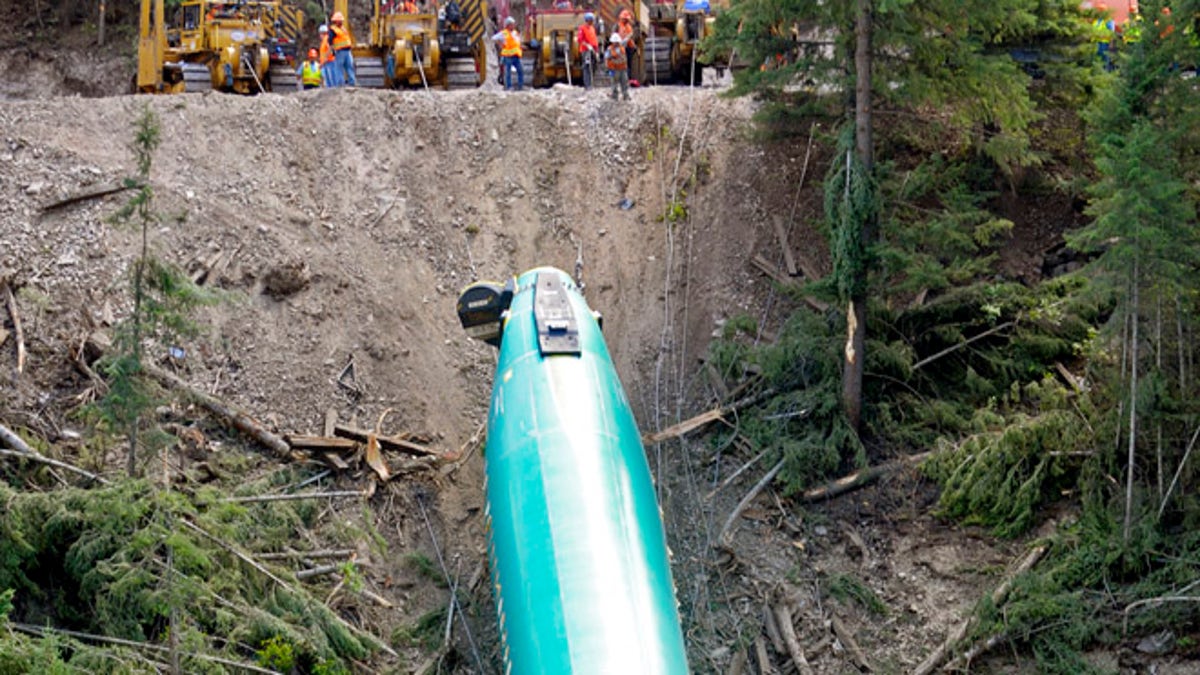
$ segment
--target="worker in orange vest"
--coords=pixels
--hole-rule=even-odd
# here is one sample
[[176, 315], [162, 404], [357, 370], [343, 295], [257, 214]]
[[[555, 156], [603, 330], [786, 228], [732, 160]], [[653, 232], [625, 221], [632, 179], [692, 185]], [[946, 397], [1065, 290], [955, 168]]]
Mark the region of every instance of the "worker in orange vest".
[[512, 70], [515, 69], [517, 74], [516, 92], [523, 88], [524, 82], [523, 69], [521, 61], [522, 54], [521, 37], [516, 28], [516, 20], [511, 16], [506, 18], [504, 23], [505, 29], [493, 36], [492, 40], [500, 45], [501, 65], [505, 90], [512, 90]]
[[[633, 36], [634, 31], [633, 16], [631, 12], [627, 7], [620, 11], [618, 18], [617, 33], [620, 37], [626, 53], [626, 57], [627, 65], [632, 64], [636, 53], [636, 46]], [[637, 81], [631, 81], [632, 86], [638, 86]]]
[[340, 12], [335, 12], [331, 18], [330, 34], [330, 44], [333, 50], [335, 59], [335, 69], [341, 79], [339, 86], [357, 86], [352, 50], [353, 45], [349, 33], [344, 27], [344, 15]]
[[580, 52], [583, 64], [583, 78], [585, 89], [592, 90], [592, 85], [594, 65], [600, 54], [600, 50], [596, 31], [594, 23], [595, 17], [592, 12], [588, 12], [584, 14], [584, 23], [579, 27], [576, 39]]
[[404, 0], [401, 4], [401, 14], [417, 14], [419, 11], [417, 4], [414, 0]]
[[342, 85], [338, 76], [338, 70], [335, 63], [335, 57], [329, 39], [329, 30], [327, 25], [323, 24], [318, 29], [320, 38], [319, 53], [319, 60], [324, 87], [337, 87]]

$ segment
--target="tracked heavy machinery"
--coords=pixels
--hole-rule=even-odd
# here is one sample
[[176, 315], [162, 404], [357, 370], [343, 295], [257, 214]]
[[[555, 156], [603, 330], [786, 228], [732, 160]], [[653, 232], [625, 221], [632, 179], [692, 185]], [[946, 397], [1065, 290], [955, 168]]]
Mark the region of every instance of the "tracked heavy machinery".
[[[287, 64], [288, 54], [284, 40], [294, 42], [294, 37], [287, 38], [281, 22], [281, 3], [277, 1], [210, 2], [206, 0], [185, 0], [173, 11], [171, 25], [166, 22], [163, 0], [141, 0], [138, 65], [134, 90], [145, 93], [180, 93], [216, 90], [242, 94], [252, 94], [270, 90], [272, 82], [268, 75], [272, 67], [272, 53], [277, 63]], [[298, 24], [303, 19], [296, 9], [287, 14]], [[294, 89], [295, 77], [293, 73], [287, 83]]]
[[[486, 66], [483, 28], [485, 0], [464, 0], [458, 4], [461, 16], [455, 21], [447, 19], [445, 7], [441, 11], [433, 0], [421, 4], [415, 13], [405, 12], [394, 3], [385, 3], [375, 0], [366, 42], [355, 39], [353, 51], [357, 83], [360, 87], [391, 88], [434, 86], [452, 89], [478, 87]], [[335, 11], [349, 17], [348, 0], [334, 0]], [[347, 29], [354, 33], [347, 21]]]
[[702, 81], [702, 65], [698, 49], [700, 42], [712, 32], [715, 19], [706, 0], [699, 2], [679, 0], [647, 2], [646, 6], [649, 28], [644, 42], [643, 59], [646, 83], [681, 83], [699, 85]]

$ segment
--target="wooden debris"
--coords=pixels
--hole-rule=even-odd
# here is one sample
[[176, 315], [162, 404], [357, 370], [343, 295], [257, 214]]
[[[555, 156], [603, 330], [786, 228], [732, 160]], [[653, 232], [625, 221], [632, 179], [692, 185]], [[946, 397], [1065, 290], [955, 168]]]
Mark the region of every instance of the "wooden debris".
[[783, 467], [784, 462], [781, 460], [761, 478], [742, 499], [731, 513], [724, 523], [716, 541], [718, 546], [731, 546], [731, 530], [738, 517], [772, 480], [776, 477]]
[[[1056, 370], [1060, 375], [1071, 387], [1075, 393], [1082, 393], [1082, 387], [1079, 378], [1072, 373], [1060, 362], [1055, 362], [1054, 366]], [[0, 340], [0, 344], [2, 344], [2, 340]]]
[[645, 436], [644, 441], [647, 444], [657, 443], [671, 438], [680, 437], [690, 432], [722, 418], [725, 410], [722, 406], [708, 411], [663, 430]]
[[814, 671], [808, 662], [798, 640], [794, 627], [793, 619], [790, 608], [786, 602], [781, 602], [774, 607], [774, 615], [786, 647], [797, 670], [803, 675], [814, 675]]
[[326, 410], [323, 428], [323, 435], [326, 437], [330, 437], [334, 436], [334, 432], [338, 417], [336, 409], [332, 407]]
[[13, 327], [13, 333], [16, 343], [16, 370], [17, 374], [22, 374], [26, 359], [26, 350], [22, 325], [13, 293], [11, 287], [7, 281], [3, 281], [0, 285], [2, 285]]
[[293, 455], [291, 447], [283, 438], [269, 431], [260, 423], [246, 413], [231, 405], [223, 402], [193, 387], [172, 373], [166, 371], [151, 363], [143, 363], [143, 369], [155, 379], [166, 385], [184, 392], [194, 401], [202, 407], [221, 418], [243, 433], [260, 443], [278, 457], [289, 460], [296, 459]]
[[[774, 281], [783, 287], [795, 290], [799, 290], [799, 284], [793, 279], [786, 275], [771, 263], [760, 255], [756, 255], [751, 261], [754, 266], [764, 273]], [[806, 296], [802, 299], [812, 308], [822, 312], [827, 311], [829, 307], [826, 302], [810, 296]]]
[[287, 434], [282, 437], [292, 448], [311, 450], [354, 450], [359, 444], [356, 440], [330, 436], [317, 436], [293, 434]]
[[[936, 649], [913, 671], [911, 675], [930, 675], [953, 653], [960, 650], [964, 646], [963, 642], [975, 623], [973, 616], [965, 620], [954, 629], [943, 643]], [[993, 605], [997, 607], [1002, 605], [1008, 594], [1016, 577], [1030, 570], [1038, 562], [1048, 549], [1045, 544], [1031, 549], [999, 586], [992, 593], [990, 598]]]
[[302, 580], [343, 571], [347, 563], [355, 565], [361, 565], [356, 561], [351, 559], [341, 563], [325, 565], [299, 571], [294, 574], [298, 580]]
[[773, 218], [773, 225], [776, 236], [784, 256], [785, 267], [789, 276], [794, 277], [799, 274], [794, 256], [793, 255], [784, 226], [782, 217], [777, 216]]
[[261, 560], [268, 560], [291, 559], [302, 558], [307, 559], [330, 558], [347, 558], [355, 554], [355, 549], [324, 549], [312, 551], [292, 551], [272, 553], [259, 553], [256, 557]]
[[869, 672], [874, 670], [865, 654], [854, 638], [853, 634], [845, 625], [837, 614], [831, 613], [831, 625], [837, 638], [850, 654], [852, 658], [861, 669]]
[[321, 455], [324, 460], [330, 465], [339, 470], [345, 471], [349, 469], [350, 465], [342, 457], [342, 456], [334, 452], [323, 452]]
[[8, 339], [11, 334], [6, 328], [0, 327], [0, 348], [6, 343]]
[[755, 652], [759, 675], [774, 675], [776, 671], [771, 664], [766, 648], [765, 642], [761, 635], [755, 639]]
[[218, 501], [225, 503], [256, 503], [265, 502], [288, 501], [318, 498], [365, 497], [366, 493], [359, 491], [330, 491], [326, 492], [279, 494], [224, 498]]
[[58, 200], [46, 204], [40, 207], [40, 212], [45, 213], [58, 208], [79, 202], [106, 196], [130, 189], [139, 189], [143, 187], [141, 183], [123, 181], [119, 183], [108, 183], [88, 187], [70, 194]]
[[372, 432], [359, 429], [345, 425], [335, 425], [333, 434], [339, 437], [352, 439], [364, 444], [368, 442], [369, 437], [374, 436], [381, 448], [403, 452], [410, 454], [442, 458], [441, 453], [428, 447], [409, 441], [397, 436], [376, 435]]
[[932, 455], [932, 451], [906, 457], [898, 460], [867, 468], [839, 479], [820, 487], [807, 490], [802, 494], [802, 499], [807, 502], [819, 501], [835, 497], [861, 488], [873, 482], [883, 476], [904, 468], [917, 465]]
[[391, 479], [391, 474], [380, 452], [378, 438], [375, 434], [368, 435], [365, 454], [365, 461], [375, 472], [381, 481], [386, 482]]
[[224, 255], [224, 251], [219, 250], [214, 253], [206, 260], [201, 262], [196, 271], [191, 274], [191, 282], [197, 285], [203, 285], [209, 278], [213, 270], [220, 261]]

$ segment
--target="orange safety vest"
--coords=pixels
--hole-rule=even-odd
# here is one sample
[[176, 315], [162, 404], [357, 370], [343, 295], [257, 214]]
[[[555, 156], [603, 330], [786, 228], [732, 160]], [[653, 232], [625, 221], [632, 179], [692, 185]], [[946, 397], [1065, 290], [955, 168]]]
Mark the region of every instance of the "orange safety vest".
[[343, 28], [336, 25], [331, 25], [330, 30], [332, 34], [332, 47], [335, 52], [351, 48], [352, 44], [348, 32]]
[[502, 43], [501, 52], [502, 57], [522, 57], [522, 50], [520, 42], [519, 35], [516, 30], [505, 29]]
[[629, 43], [629, 38], [633, 32], [633, 27], [631, 22], [622, 21], [618, 24], [617, 31], [623, 41], [627, 44]]
[[334, 54], [329, 42], [328, 36], [327, 35], [321, 39], [321, 43], [319, 49], [319, 62], [323, 64], [335, 61]]
[[599, 51], [599, 46], [595, 26], [585, 23], [578, 29], [577, 41], [581, 50], [585, 46], [590, 46], [592, 50]]
[[404, 2], [402, 5], [402, 13], [407, 14], [417, 14], [419, 10], [415, 2]]
[[627, 69], [627, 61], [624, 48], [619, 44], [611, 44], [606, 52], [606, 69], [616, 71], [623, 71]]

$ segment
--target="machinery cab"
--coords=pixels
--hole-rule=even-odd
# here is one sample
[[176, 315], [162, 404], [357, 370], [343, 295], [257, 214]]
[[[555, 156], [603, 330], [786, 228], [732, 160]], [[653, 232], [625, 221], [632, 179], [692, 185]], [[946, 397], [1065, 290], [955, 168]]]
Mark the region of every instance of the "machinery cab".
[[[249, 94], [265, 90], [264, 83], [271, 62], [267, 46], [268, 35], [276, 20], [279, 2], [210, 2], [206, 0], [185, 0], [178, 8], [176, 25], [166, 31], [167, 50], [164, 68], [181, 73], [185, 92], [213, 89]], [[208, 73], [207, 85], [202, 70]]]
[[432, 2], [394, 2], [384, 3], [377, 1], [378, 8], [371, 24], [371, 45], [384, 45], [388, 50], [386, 65], [387, 78], [395, 86], [420, 86], [425, 82], [440, 79], [441, 59], [437, 6]]

